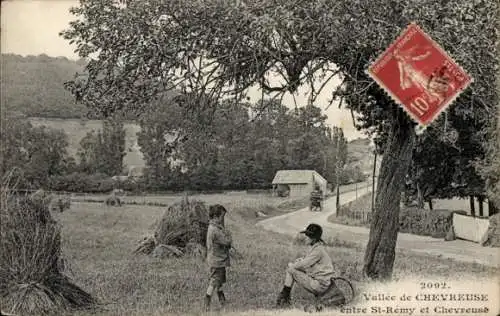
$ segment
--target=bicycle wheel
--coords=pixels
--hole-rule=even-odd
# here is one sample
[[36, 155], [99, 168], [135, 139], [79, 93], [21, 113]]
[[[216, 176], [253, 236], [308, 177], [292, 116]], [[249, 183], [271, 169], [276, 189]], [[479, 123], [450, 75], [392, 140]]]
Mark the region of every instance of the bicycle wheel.
[[349, 303], [354, 299], [355, 295], [354, 287], [353, 286], [351, 282], [345, 278], [341, 277], [334, 277], [333, 280], [338, 289], [343, 293], [345, 300], [345, 304]]

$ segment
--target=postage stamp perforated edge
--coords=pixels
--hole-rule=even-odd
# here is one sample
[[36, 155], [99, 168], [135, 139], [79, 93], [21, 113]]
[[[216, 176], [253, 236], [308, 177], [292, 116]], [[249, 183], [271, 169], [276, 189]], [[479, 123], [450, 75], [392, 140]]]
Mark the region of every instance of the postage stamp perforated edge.
[[428, 126], [438, 118], [443, 112], [447, 110], [449, 106], [453, 104], [454, 102], [474, 81], [473, 77], [463, 68], [461, 66], [451, 55], [442, 48], [440, 44], [431, 38], [416, 22], [411, 22], [431, 44], [444, 56], [450, 61], [464, 74], [465, 74], [467, 79], [451, 98], [441, 106], [439, 110], [430, 117], [429, 122], [426, 126]]
[[[427, 127], [433, 123], [442, 113], [448, 109], [448, 108], [474, 80], [460, 65], [459, 63], [455, 61], [453, 57], [449, 54], [420, 27], [418, 25], [415, 21], [412, 21], [398, 36], [370, 65], [364, 72], [377, 83], [389, 97], [413, 119], [417, 124], [417, 129], [416, 127], [417, 135], [423, 133]], [[448, 59], [466, 75], [467, 79], [460, 89], [439, 108], [430, 118], [427, 124], [420, 123], [418, 117], [413, 113], [407, 109], [403, 102], [380, 80], [378, 78], [372, 71], [372, 68], [380, 62], [393, 48], [405, 35], [411, 28], [415, 28], [444, 56]]]

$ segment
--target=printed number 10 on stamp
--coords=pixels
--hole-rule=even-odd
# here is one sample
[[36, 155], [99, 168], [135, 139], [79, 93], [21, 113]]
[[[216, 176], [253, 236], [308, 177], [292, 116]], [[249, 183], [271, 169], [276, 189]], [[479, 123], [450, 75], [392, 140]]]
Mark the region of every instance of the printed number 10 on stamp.
[[461, 92], [468, 87], [473, 80], [450, 56], [415, 23], [411, 23], [406, 29], [372, 65], [367, 70], [368, 75], [378, 83], [389, 95], [397, 103], [423, 128], [429, 124], [458, 97]]

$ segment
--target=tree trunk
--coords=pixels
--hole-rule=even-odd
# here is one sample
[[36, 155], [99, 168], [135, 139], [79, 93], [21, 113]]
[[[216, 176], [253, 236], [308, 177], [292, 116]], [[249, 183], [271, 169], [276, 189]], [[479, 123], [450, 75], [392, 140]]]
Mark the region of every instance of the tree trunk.
[[479, 207], [479, 216], [482, 217], [483, 215], [483, 206], [484, 198], [482, 196], [478, 196], [477, 199], [478, 199]]
[[341, 184], [337, 183], [336, 192], [336, 209], [338, 210], [340, 207], [340, 192], [339, 187], [340, 189], [340, 185]]
[[490, 216], [494, 215], [498, 213], [498, 210], [493, 202], [488, 199], [488, 215]]
[[399, 226], [399, 218], [401, 194], [404, 187], [404, 180], [410, 166], [415, 139], [415, 133], [413, 128], [406, 117], [401, 117], [402, 112], [399, 118], [393, 125], [383, 157], [379, 174], [375, 207], [375, 211], [372, 217], [369, 239], [366, 250], [364, 260], [364, 273], [368, 278], [375, 279], [386, 280], [391, 279], [395, 256], [395, 251]]
[[474, 196], [470, 196], [470, 206], [471, 216], [475, 217], [475, 209]]
[[417, 181], [417, 207], [421, 209], [425, 208], [424, 207], [424, 202], [423, 193], [420, 187], [420, 185]]
[[374, 157], [373, 169], [372, 178], [372, 195], [371, 208], [372, 214], [374, 211], [374, 206], [375, 188], [375, 183], [376, 169], [377, 157], [377, 153], [375, 150]]
[[432, 210], [433, 210], [433, 208], [432, 199], [431, 199], [429, 200], [428, 201], [429, 209]]

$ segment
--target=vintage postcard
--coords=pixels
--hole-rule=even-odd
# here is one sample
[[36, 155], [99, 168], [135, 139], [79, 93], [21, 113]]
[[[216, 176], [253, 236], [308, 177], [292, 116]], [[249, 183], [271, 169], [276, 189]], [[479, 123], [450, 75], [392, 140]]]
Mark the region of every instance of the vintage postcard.
[[500, 316], [500, 75], [499, 2], [482, 0], [416, 1], [167, 0], [9, 0], [1, 3], [0, 264], [0, 315], [137, 315], [283, 315]]

